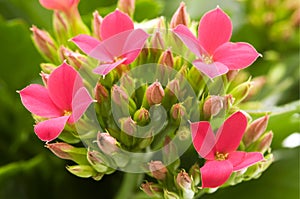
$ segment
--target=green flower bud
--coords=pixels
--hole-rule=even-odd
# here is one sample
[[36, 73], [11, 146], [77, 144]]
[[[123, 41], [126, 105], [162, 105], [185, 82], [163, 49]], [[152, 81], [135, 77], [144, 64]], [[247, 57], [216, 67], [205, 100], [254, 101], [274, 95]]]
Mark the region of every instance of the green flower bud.
[[182, 117], [186, 114], [186, 110], [184, 106], [180, 103], [176, 103], [178, 104], [175, 104], [171, 107], [170, 112], [171, 118], [178, 122], [180, 122]]
[[49, 63], [41, 63], [40, 66], [43, 72], [47, 73], [48, 74], [53, 73], [51, 72], [57, 68], [57, 66], [56, 65]]
[[161, 198], [162, 196], [162, 188], [159, 184], [155, 184], [152, 182], [147, 182], [147, 181], [143, 183], [140, 188], [142, 190], [149, 196], [152, 197], [156, 197]]
[[174, 66], [174, 59], [172, 53], [170, 49], [166, 49], [168, 50], [164, 51], [159, 59], [158, 63], [165, 66], [172, 67]]
[[96, 85], [95, 90], [94, 88], [95, 98], [99, 104], [108, 99], [109, 95], [108, 91], [99, 81]]
[[81, 68], [83, 64], [87, 62], [87, 58], [83, 55], [77, 52], [74, 52], [67, 48], [63, 46], [61, 46], [59, 50], [60, 59], [63, 60], [67, 60], [68, 63], [73, 66], [77, 68], [77, 69]]
[[178, 174], [176, 178], [176, 182], [179, 187], [182, 191], [183, 195], [183, 198], [188, 199], [193, 199], [194, 193], [194, 191], [192, 189], [192, 180], [188, 173], [187, 173], [183, 170], [181, 170]]
[[106, 161], [103, 155], [100, 153], [96, 151], [88, 151], [87, 156], [87, 158], [92, 167], [98, 172], [103, 173], [105, 173], [111, 169], [106, 166], [107, 163], [104, 161]]
[[173, 29], [177, 26], [177, 25], [182, 24], [186, 26], [188, 26], [188, 21], [189, 17], [186, 11], [186, 7], [184, 2], [181, 2], [179, 7], [176, 11], [172, 17], [170, 24], [170, 28]]
[[169, 192], [168, 190], [164, 190], [164, 198], [167, 199], [180, 199], [180, 198], [177, 194], [173, 192]]
[[189, 173], [193, 180], [194, 186], [197, 186], [200, 182], [201, 181], [200, 168], [198, 164], [195, 164], [190, 168]]
[[146, 97], [149, 104], [150, 105], [156, 104], [160, 104], [162, 102], [164, 95], [165, 95], [164, 90], [160, 83], [161, 82], [156, 81], [147, 88], [146, 93]]
[[134, 121], [136, 121], [138, 125], [146, 125], [150, 120], [150, 114], [148, 110], [142, 107], [142, 108], [136, 111], [134, 115]]
[[239, 85], [233, 89], [230, 93], [233, 97], [234, 98], [234, 102], [235, 104], [239, 104], [241, 102], [248, 96], [250, 89], [252, 86], [252, 82], [248, 81], [246, 82], [245, 82]]
[[91, 166], [87, 165], [75, 165], [73, 166], [68, 166], [66, 167], [68, 171], [77, 176], [83, 178], [90, 178], [88, 177], [96, 176], [97, 174], [97, 173]]
[[258, 146], [256, 147], [258, 152], [265, 153], [268, 149], [269, 151], [272, 142], [273, 136], [273, 132], [271, 131], [266, 133], [261, 137], [262, 138], [258, 140]]

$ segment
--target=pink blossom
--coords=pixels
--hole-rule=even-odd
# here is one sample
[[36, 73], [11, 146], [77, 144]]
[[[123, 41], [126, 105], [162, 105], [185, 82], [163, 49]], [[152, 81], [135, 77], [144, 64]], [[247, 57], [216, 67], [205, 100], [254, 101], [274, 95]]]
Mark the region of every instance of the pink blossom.
[[46, 87], [38, 84], [31, 84], [19, 92], [20, 94], [23, 105], [33, 114], [48, 119], [35, 124], [34, 130], [39, 138], [44, 141], [50, 141], [58, 137], [63, 130], [66, 123], [72, 124], [79, 120], [90, 104], [91, 104], [92, 100], [88, 92], [84, 86], [82, 79], [78, 73], [70, 66], [64, 63], [54, 70], [49, 76]]
[[260, 55], [254, 48], [252, 45], [242, 42], [233, 43], [229, 41], [232, 33], [232, 24], [230, 18], [218, 6], [217, 8], [206, 13], [199, 22], [198, 33], [198, 38], [196, 38], [190, 30], [185, 26], [181, 24], [176, 27], [173, 31], [198, 58], [193, 61], [194, 66], [200, 71], [209, 77], [212, 78], [219, 76], [226, 73], [230, 70], [235, 70], [244, 68], [252, 64]]
[[62, 11], [66, 13], [70, 13], [75, 7], [76, 9], [78, 5], [80, 0], [39, 0], [40, 4], [44, 7], [51, 10], [58, 10]]
[[130, 64], [136, 59], [145, 43], [149, 35], [141, 29], [134, 29], [134, 24], [130, 17], [118, 10], [117, 10], [112, 13], [106, 16], [103, 20], [100, 26], [100, 33], [101, 41], [100, 41], [93, 37], [86, 35], [81, 34], [73, 38], [72, 41], [84, 52], [88, 55], [100, 61], [100, 65], [93, 71], [98, 74], [105, 75], [115, 68], [121, 64]]
[[204, 166], [200, 168], [201, 175], [202, 181], [202, 187], [205, 188], [207, 187], [212, 188], [220, 186], [225, 183], [232, 173], [232, 172], [241, 170], [250, 166], [262, 160], [263, 160], [263, 155], [258, 152], [250, 152], [236, 151], [240, 143], [247, 126], [247, 120], [245, 115], [241, 112], [237, 112], [230, 116], [217, 131], [216, 135], [214, 134], [212, 129], [210, 123], [206, 121], [196, 122], [191, 124], [191, 129], [193, 136], [193, 141], [194, 147], [200, 156], [206, 159]]

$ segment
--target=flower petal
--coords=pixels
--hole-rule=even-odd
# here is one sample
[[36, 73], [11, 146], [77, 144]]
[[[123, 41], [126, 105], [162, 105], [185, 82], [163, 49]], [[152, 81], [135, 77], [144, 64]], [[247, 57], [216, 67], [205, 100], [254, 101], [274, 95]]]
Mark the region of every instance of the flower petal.
[[[244, 152], [238, 151], [228, 155], [228, 161], [232, 162], [233, 166], [233, 171], [237, 171], [248, 167], [258, 162], [263, 160], [264, 158], [262, 154], [263, 153], [257, 152]], [[237, 160], [241, 159], [241, 161], [237, 161]]]
[[229, 161], [225, 160], [223, 161], [207, 161], [204, 166], [200, 168], [202, 183], [202, 188], [213, 188], [218, 187], [225, 183], [228, 179], [233, 171], [233, 167], [231, 163]]
[[74, 7], [78, 5], [79, 1], [80, 0], [39, 0], [40, 4], [44, 7], [51, 10], [60, 10], [65, 12], [69, 12], [67, 11], [70, 10], [71, 7]]
[[194, 66], [200, 71], [206, 75], [210, 78], [212, 79], [216, 77], [224, 74], [228, 72], [228, 67], [223, 64], [219, 62], [214, 62], [211, 64], [207, 64], [203, 62], [199, 59], [194, 61], [193, 62]]
[[247, 126], [247, 119], [246, 117], [242, 112], [238, 111], [229, 117], [219, 129], [216, 136], [217, 141], [216, 146], [217, 151], [223, 153], [229, 153], [235, 151], [239, 145], [244, 133]]
[[193, 34], [186, 26], [182, 25], [178, 25], [173, 31], [182, 41], [197, 57], [201, 57], [203, 55], [201, 55], [203, 51], [202, 47], [199, 45], [199, 41], [197, 39]]
[[137, 30], [133, 30], [128, 36], [125, 42], [122, 52], [122, 57], [126, 57], [128, 59], [123, 63], [125, 64], [129, 64], [135, 60], [144, 46], [146, 41], [149, 36], [146, 32], [141, 29], [135, 29]]
[[46, 88], [40, 85], [36, 84], [32, 84], [20, 91], [21, 100], [24, 106], [32, 113], [39, 116], [48, 118], [61, 116], [64, 112], [58, 108], [53, 102], [50, 97]]
[[191, 123], [191, 130], [193, 138], [193, 144], [195, 149], [199, 154], [202, 157], [206, 159], [213, 160], [215, 151], [214, 149], [215, 143], [215, 136], [212, 130], [210, 123], [206, 121], [201, 121], [203, 122], [197, 122]]
[[88, 35], [81, 34], [71, 39], [71, 41], [75, 43], [84, 53], [89, 54], [96, 46], [100, 44], [100, 41], [99, 41], [93, 37], [92, 37]]
[[55, 104], [61, 109], [65, 111], [71, 111], [72, 109], [71, 105], [72, 105], [73, 94], [81, 87], [83, 86], [83, 83], [81, 78], [77, 71], [67, 64], [63, 62], [63, 64], [53, 71], [50, 75], [48, 81], [48, 88], [50, 97]]
[[134, 25], [133, 22], [129, 16], [125, 14], [118, 10], [117, 10], [112, 13], [108, 15], [104, 18], [102, 23], [100, 33], [101, 31], [101, 39], [104, 40], [112, 36], [122, 32], [134, 29]]
[[81, 87], [75, 94], [72, 103], [72, 114], [69, 119], [68, 123], [73, 123], [77, 122], [87, 109], [89, 106], [93, 101], [89, 93], [85, 87]]
[[122, 58], [124, 59], [121, 59], [115, 62], [106, 64], [102, 64], [98, 66], [98, 67], [93, 70], [94, 73], [102, 75], [106, 75], [112, 70], [118, 66], [126, 61], [126, 58]]
[[36, 125], [35, 124], [34, 130], [37, 136], [43, 141], [51, 141], [58, 137], [63, 130], [67, 121], [69, 117], [70, 116], [61, 116], [63, 117], [59, 117], [51, 119], [41, 122]]
[[232, 25], [231, 21], [229, 17], [226, 13], [223, 12], [223, 10], [217, 7], [217, 8], [208, 12], [201, 18], [198, 29], [198, 34], [200, 45], [206, 50], [209, 55], [213, 55], [214, 51], [221, 45], [224, 43], [229, 41], [232, 33]]
[[247, 67], [253, 63], [260, 55], [255, 49], [253, 46], [247, 43], [241, 42], [234, 43], [230, 42], [228, 42], [218, 47], [220, 48], [217, 48], [213, 56], [215, 61], [221, 62], [225, 65], [231, 70], [243, 69], [243, 68]]

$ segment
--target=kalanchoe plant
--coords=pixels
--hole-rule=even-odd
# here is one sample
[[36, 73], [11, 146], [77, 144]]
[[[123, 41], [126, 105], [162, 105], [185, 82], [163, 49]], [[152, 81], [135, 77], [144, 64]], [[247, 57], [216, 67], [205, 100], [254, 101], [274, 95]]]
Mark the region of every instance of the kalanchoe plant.
[[[39, 50], [50, 63], [41, 63], [41, 75], [45, 86], [32, 84], [20, 91], [21, 100], [24, 106], [32, 113], [36, 123], [34, 130], [37, 135], [57, 157], [73, 161], [75, 164], [66, 168], [73, 174], [80, 177], [101, 180], [103, 176], [119, 170], [125, 173], [125, 180], [118, 197], [127, 198], [135, 194], [132, 188], [139, 182], [144, 198], [182, 198], [187, 199], [198, 198], [205, 193], [211, 193], [219, 187], [224, 187], [259, 177], [272, 161], [270, 150], [273, 134], [266, 131], [269, 115], [252, 121], [251, 115], [239, 107], [254, 94], [251, 90], [252, 83], [251, 78], [242, 78], [238, 71], [252, 64], [260, 55], [251, 44], [241, 42], [233, 43], [229, 41], [232, 33], [232, 24], [228, 15], [219, 7], [206, 13], [199, 22], [198, 38], [194, 37], [195, 27], [188, 16], [185, 4], [182, 2], [169, 23], [160, 17], [149, 27], [146, 22], [135, 24], [132, 18], [135, 7], [133, 1], [120, 0], [118, 4], [119, 8], [102, 18], [96, 10], [92, 17], [92, 34], [82, 21], [77, 7], [80, 1], [39, 0], [43, 7], [54, 10], [54, 37], [45, 30], [40, 30], [33, 26], [33, 40]], [[145, 183], [138, 181], [143, 175], [147, 175]], [[186, 160], [181, 165], [181, 157]], [[127, 188], [128, 184], [132, 184], [131, 188]]]

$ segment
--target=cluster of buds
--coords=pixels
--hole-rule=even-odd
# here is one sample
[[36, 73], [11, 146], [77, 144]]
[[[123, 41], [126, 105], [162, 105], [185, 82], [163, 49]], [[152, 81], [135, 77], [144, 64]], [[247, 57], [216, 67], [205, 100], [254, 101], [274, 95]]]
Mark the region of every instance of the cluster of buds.
[[[234, 43], [230, 41], [232, 26], [229, 16], [219, 7], [206, 13], [199, 22], [198, 39], [194, 34], [194, 28], [187, 13], [185, 4], [182, 2], [169, 23], [162, 18], [157, 19], [154, 27], [144, 27], [133, 22], [135, 5], [133, 0], [119, 0], [117, 9], [103, 18], [98, 12], [93, 12], [91, 33], [82, 21], [78, 9], [79, 0], [75, 1], [39, 0], [46, 9], [54, 10], [54, 37], [46, 31], [32, 26], [33, 40], [36, 46], [48, 62], [41, 65], [42, 70], [41, 75], [45, 86], [33, 84], [20, 91], [21, 98], [24, 105], [33, 114], [36, 121], [35, 132], [40, 139], [47, 142], [46, 146], [59, 158], [74, 161], [75, 165], [66, 167], [70, 172], [80, 177], [91, 177], [98, 180], [118, 169], [124, 171], [129, 168], [137, 168], [148, 174], [156, 182], [145, 182], [140, 187], [149, 197], [191, 199], [216, 187], [231, 185], [259, 176], [271, 163], [270, 145], [272, 140], [272, 132], [265, 133], [269, 116], [255, 120], [249, 126], [245, 115], [240, 110], [239, 106], [256, 94], [263, 83], [258, 78], [250, 81], [237, 71], [251, 65], [260, 55], [250, 44], [241, 42]], [[190, 168], [189, 173], [180, 168], [180, 155], [195, 158], [186, 164]], [[221, 118], [225, 120], [215, 136], [212, 129], [216, 129], [215, 121]], [[236, 165], [231, 157], [239, 159], [240, 164]], [[193, 153], [188, 149], [192, 143], [195, 149]], [[196, 151], [200, 156], [189, 156]], [[61, 142], [49, 143], [57, 138]], [[163, 30], [166, 26], [171, 30]], [[197, 165], [202, 160], [202, 166]]]

